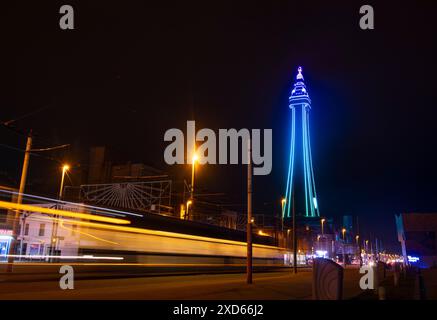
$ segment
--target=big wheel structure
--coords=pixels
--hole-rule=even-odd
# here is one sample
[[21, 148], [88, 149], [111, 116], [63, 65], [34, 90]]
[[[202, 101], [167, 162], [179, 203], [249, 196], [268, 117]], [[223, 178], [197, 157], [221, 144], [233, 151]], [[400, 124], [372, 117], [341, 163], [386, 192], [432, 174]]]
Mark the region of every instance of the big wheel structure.
[[171, 210], [171, 180], [160, 180], [162, 181], [139, 182], [119, 183], [101, 184], [81, 185], [80, 190], [80, 198], [86, 202], [104, 206], [136, 210], [161, 214], [169, 213]]

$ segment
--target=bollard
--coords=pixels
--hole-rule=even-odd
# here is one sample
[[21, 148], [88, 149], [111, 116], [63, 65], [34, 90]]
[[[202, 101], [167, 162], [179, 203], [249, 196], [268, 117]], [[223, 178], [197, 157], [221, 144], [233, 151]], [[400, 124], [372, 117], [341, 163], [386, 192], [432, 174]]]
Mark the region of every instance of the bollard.
[[379, 300], [386, 300], [386, 292], [385, 287], [381, 286], [379, 287], [378, 288], [378, 296]]
[[318, 300], [341, 300], [343, 292], [343, 268], [331, 260], [322, 258], [315, 258], [313, 265], [313, 299]]

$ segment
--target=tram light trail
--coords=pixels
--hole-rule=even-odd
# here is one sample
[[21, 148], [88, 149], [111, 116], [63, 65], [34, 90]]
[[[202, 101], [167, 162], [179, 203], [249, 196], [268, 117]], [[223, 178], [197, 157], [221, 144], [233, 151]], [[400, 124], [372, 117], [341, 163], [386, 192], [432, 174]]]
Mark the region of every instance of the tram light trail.
[[72, 218], [91, 220], [95, 221], [111, 223], [118, 224], [130, 224], [130, 221], [128, 220], [116, 218], [106, 217], [95, 215], [90, 214], [80, 213], [56, 209], [42, 207], [31, 205], [25, 204], [21, 204], [10, 202], [0, 201], [0, 208], [12, 210], [18, 210], [43, 213], [53, 215], [57, 215]]

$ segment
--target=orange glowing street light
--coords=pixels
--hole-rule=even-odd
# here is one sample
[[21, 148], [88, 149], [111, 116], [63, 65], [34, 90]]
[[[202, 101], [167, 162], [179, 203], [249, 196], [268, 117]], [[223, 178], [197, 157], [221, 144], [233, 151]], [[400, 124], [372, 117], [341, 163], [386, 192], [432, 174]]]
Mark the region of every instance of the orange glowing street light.
[[192, 200], [188, 200], [186, 204], [186, 216], [188, 219], [189, 211], [189, 206], [192, 205], [193, 201]]
[[70, 166], [66, 164], [64, 164], [62, 168], [62, 175], [60, 188], [59, 193], [59, 199], [62, 200], [63, 193], [64, 181], [65, 176], [66, 172], [70, 169]]
[[345, 236], [346, 230], [344, 227], [342, 230], [343, 239], [345, 242]]
[[284, 198], [281, 199], [282, 213], [284, 213], [284, 208], [286, 203], [286, 199]]
[[191, 186], [191, 199], [193, 199], [194, 189], [194, 184], [195, 168], [195, 164], [197, 160], [198, 162], [198, 156], [194, 151], [192, 159], [192, 169]]
[[321, 220], [321, 232], [323, 236], [324, 234], [324, 223], [326, 220], [327, 219], [323, 218]]

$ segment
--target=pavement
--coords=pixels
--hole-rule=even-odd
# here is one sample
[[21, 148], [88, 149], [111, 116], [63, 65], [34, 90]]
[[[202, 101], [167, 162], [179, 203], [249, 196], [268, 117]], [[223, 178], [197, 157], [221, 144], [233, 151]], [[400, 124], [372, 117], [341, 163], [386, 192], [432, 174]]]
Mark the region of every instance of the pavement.
[[[253, 277], [253, 284], [246, 284], [246, 277], [245, 273], [221, 274], [210, 274], [159, 276], [141, 276], [129, 278], [97, 279], [77, 279], [74, 283], [74, 290], [61, 290], [59, 284], [59, 280], [62, 275], [57, 275], [56, 279], [42, 280], [35, 275], [35, 279], [29, 278], [25, 281], [16, 281], [4, 278], [0, 283], [0, 300], [19, 300], [50, 299], [61, 300], [65, 299], [80, 300], [120, 299], [151, 300], [283, 300], [295, 299], [302, 300], [312, 299], [312, 273], [309, 269], [300, 271], [296, 274], [292, 274], [292, 268], [279, 271], [255, 273]], [[344, 299], [351, 299], [359, 295], [363, 292], [359, 287], [359, 281], [360, 275], [358, 269], [346, 269], [344, 276]]]

